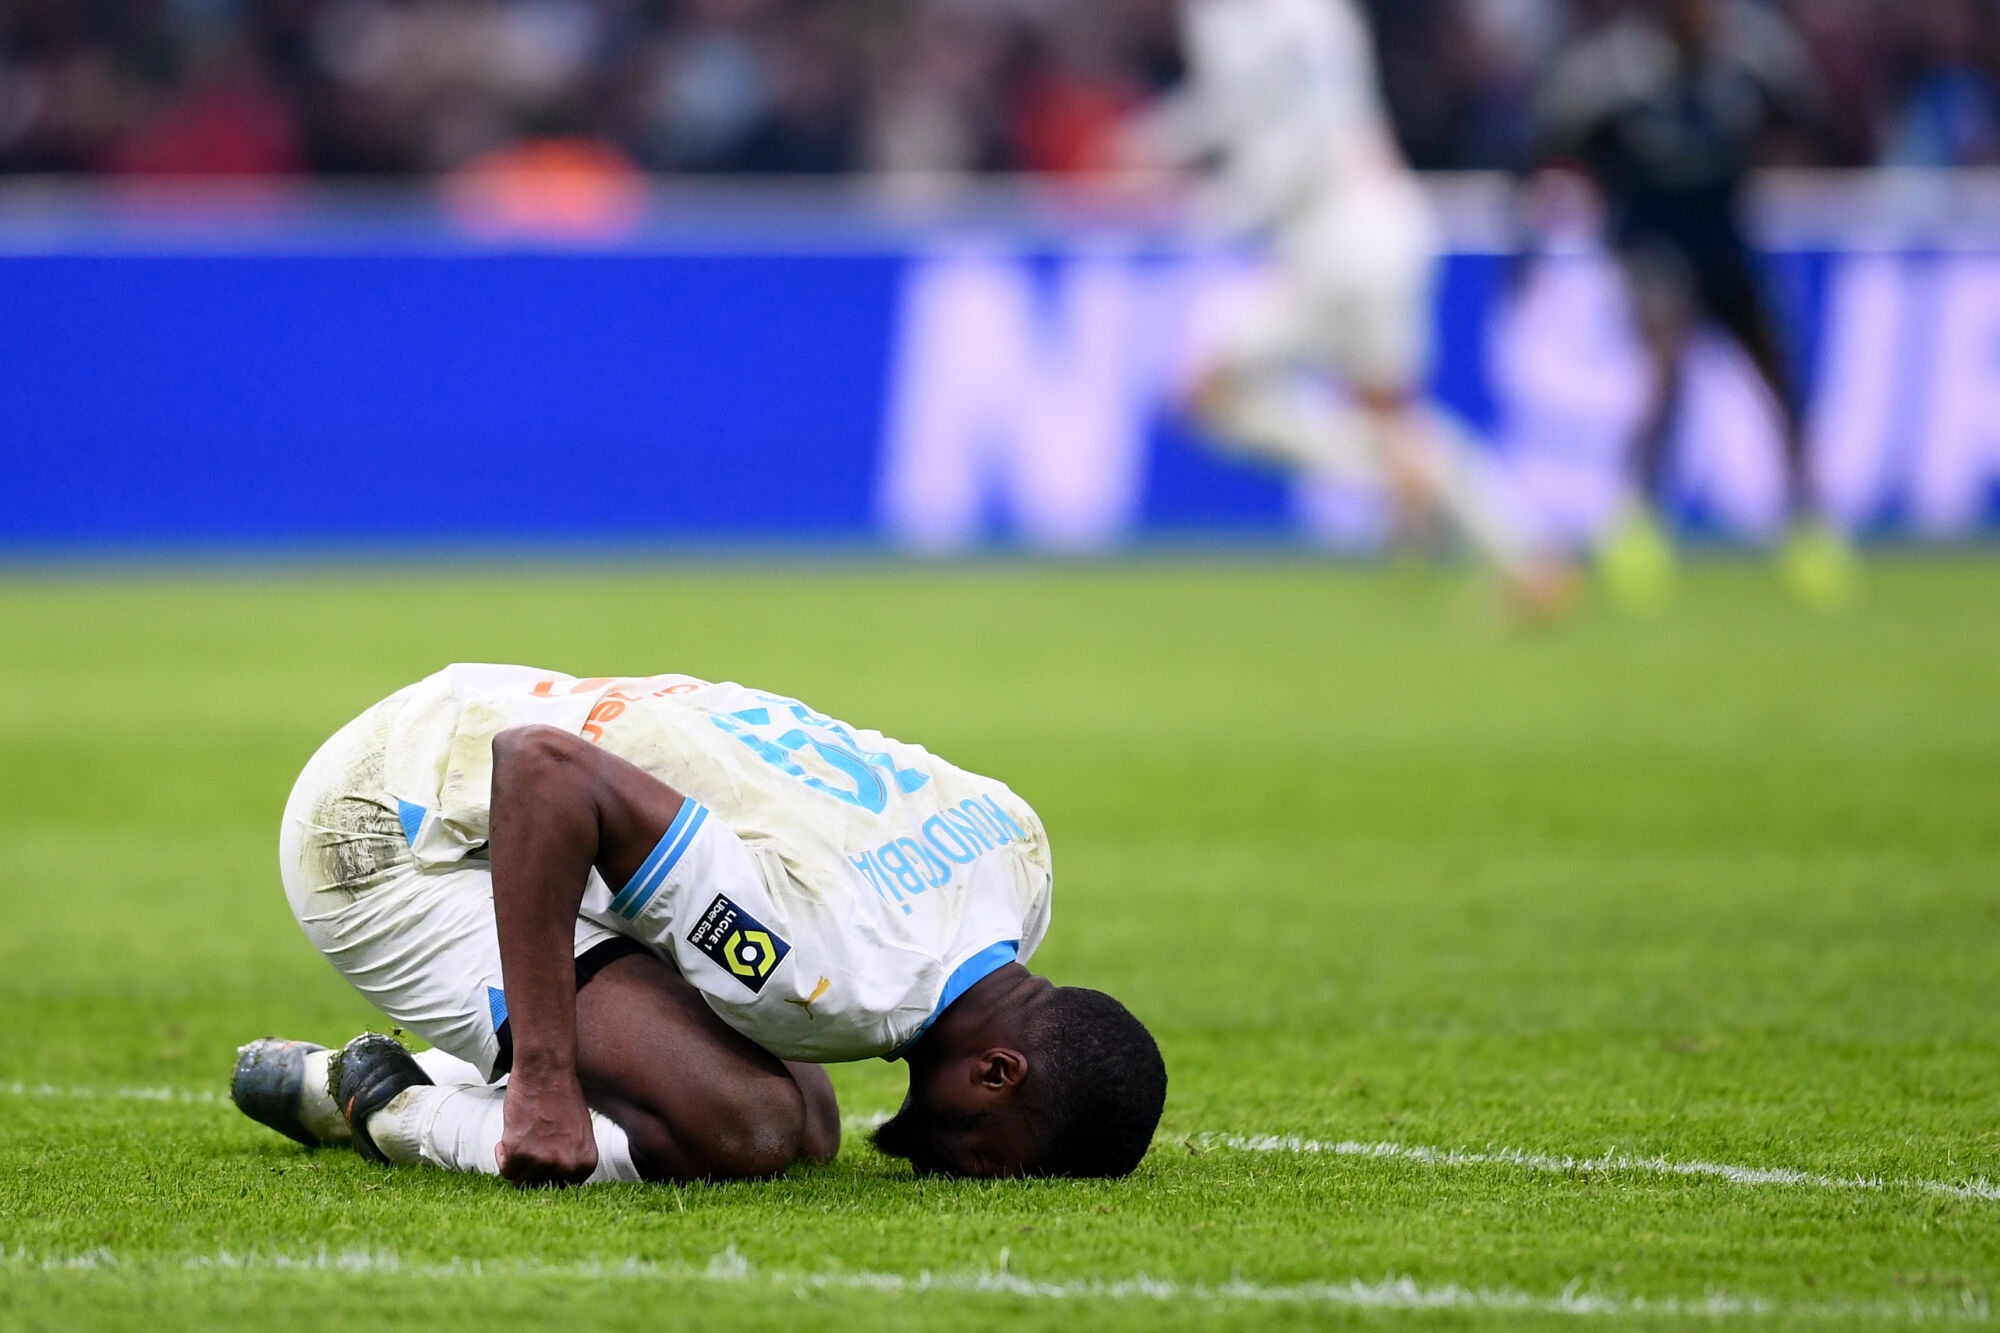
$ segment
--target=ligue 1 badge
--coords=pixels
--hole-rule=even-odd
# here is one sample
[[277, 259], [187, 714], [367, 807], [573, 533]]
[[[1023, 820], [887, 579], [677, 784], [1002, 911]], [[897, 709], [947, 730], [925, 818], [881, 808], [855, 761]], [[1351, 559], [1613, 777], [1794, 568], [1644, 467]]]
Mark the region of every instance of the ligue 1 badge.
[[789, 944], [724, 895], [718, 894], [688, 935], [688, 941], [709, 957], [754, 993], [760, 993], [766, 981], [791, 948]]

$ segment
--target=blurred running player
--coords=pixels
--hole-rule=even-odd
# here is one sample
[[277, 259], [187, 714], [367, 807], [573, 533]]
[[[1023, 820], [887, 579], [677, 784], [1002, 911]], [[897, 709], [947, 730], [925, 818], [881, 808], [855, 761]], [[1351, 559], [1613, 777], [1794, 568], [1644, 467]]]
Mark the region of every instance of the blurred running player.
[[1633, 609], [1650, 609], [1664, 600], [1673, 581], [1673, 552], [1651, 506], [1661, 489], [1689, 340], [1703, 322], [1721, 328], [1743, 348], [1781, 410], [1792, 527], [1782, 558], [1786, 580], [1798, 595], [1820, 606], [1834, 606], [1850, 595], [1852, 557], [1841, 535], [1818, 517], [1798, 403], [1784, 348], [1739, 219], [1743, 187], [1761, 138], [1777, 117], [1810, 126], [1823, 118], [1822, 90], [1808, 50], [1773, 8], [1740, 0], [1647, 0], [1643, 7], [1585, 38], [1563, 58], [1540, 95], [1537, 118], [1542, 159], [1581, 165], [1609, 203], [1612, 242], [1625, 269], [1641, 336], [1655, 365], [1655, 395], [1634, 450], [1632, 494], [1600, 557], [1612, 593]]
[[[1439, 239], [1429, 205], [1394, 143], [1379, 92], [1370, 35], [1352, 0], [1183, 0], [1183, 21], [1190, 82], [1136, 128], [1134, 156], [1184, 164], [1220, 159], [1208, 196], [1210, 220], [1231, 231], [1272, 230], [1278, 259], [1277, 283], [1265, 303], [1232, 331], [1192, 385], [1189, 408], [1217, 441], [1295, 469], [1386, 488], [1405, 532], [1445, 515], [1498, 570], [1525, 611], [1544, 616], [1565, 606], [1573, 581], [1560, 563], [1535, 549], [1496, 502], [1467, 429], [1422, 395], [1429, 367], [1433, 284]], [[1301, 372], [1328, 374], [1348, 391], [1343, 401], [1301, 395]]]
[[823, 1063], [879, 1057], [906, 1063], [910, 1094], [874, 1141], [925, 1174], [1118, 1176], [1132, 1171], [1149, 1146], [1165, 1099], [1166, 1069], [1147, 1029], [1109, 995], [1051, 984], [1024, 969], [1050, 922], [1052, 880], [1047, 839], [1033, 811], [1006, 787], [875, 732], [853, 729], [789, 698], [683, 676], [586, 680], [522, 667], [456, 665], [394, 695], [339, 731], [307, 764], [284, 812], [279, 853], [287, 897], [308, 938], [364, 997], [437, 1049], [414, 1057], [392, 1038], [366, 1033], [339, 1052], [270, 1038], [243, 1048], [231, 1092], [246, 1114], [304, 1143], [349, 1142], [372, 1160], [501, 1174], [520, 1183], [760, 1177], [837, 1151], [840, 1119]]

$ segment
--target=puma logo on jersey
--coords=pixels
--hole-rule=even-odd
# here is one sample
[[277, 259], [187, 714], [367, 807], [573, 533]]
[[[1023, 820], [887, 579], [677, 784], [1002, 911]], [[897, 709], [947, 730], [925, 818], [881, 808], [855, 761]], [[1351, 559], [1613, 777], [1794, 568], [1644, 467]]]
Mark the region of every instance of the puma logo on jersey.
[[811, 1007], [830, 990], [830, 980], [821, 975], [815, 988], [809, 997], [803, 1000], [787, 998], [785, 1002], [803, 1009], [810, 1021], [815, 1018]]

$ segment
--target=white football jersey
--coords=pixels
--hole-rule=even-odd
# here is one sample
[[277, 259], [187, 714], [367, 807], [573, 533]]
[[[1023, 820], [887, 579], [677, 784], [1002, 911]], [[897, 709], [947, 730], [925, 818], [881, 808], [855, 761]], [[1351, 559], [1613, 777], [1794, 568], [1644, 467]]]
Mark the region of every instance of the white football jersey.
[[1370, 33], [1351, 0], [1183, 0], [1184, 39], [1191, 78], [1191, 100], [1180, 114], [1200, 146], [1223, 153], [1226, 171], [1217, 186], [1222, 209], [1244, 225], [1280, 222], [1353, 181], [1404, 172], [1379, 89]]
[[[405, 692], [384, 755], [384, 788], [398, 806], [417, 863], [435, 868], [482, 854], [488, 836], [493, 736], [507, 727], [544, 723], [577, 734], [632, 762], [689, 798], [666, 838], [629, 886], [608, 886], [593, 873], [581, 914], [638, 940], [678, 968], [728, 1024], [781, 1058], [827, 1062], [897, 1054], [962, 990], [1007, 961], [1030, 958], [1050, 923], [1052, 873], [1046, 836], [1034, 812], [1002, 783], [967, 773], [922, 749], [832, 719], [791, 698], [680, 675], [584, 679], [523, 667], [456, 664]], [[711, 817], [743, 844], [749, 864], [720, 883], [721, 867], [743, 864], [742, 854], [676, 865]]]

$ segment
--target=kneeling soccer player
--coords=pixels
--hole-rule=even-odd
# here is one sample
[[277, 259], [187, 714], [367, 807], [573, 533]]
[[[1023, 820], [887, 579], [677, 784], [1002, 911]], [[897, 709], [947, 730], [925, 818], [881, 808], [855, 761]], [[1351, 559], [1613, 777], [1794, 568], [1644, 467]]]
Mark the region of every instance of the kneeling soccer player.
[[1035, 978], [1023, 967], [1049, 925], [1052, 880], [1046, 836], [1033, 811], [1001, 783], [964, 772], [920, 748], [842, 724], [790, 698], [681, 676], [581, 679], [515, 666], [455, 665], [390, 697], [340, 730], [308, 763], [285, 809], [279, 855], [287, 896], [308, 938], [364, 997], [438, 1049], [413, 1056], [392, 1038], [364, 1033], [339, 1052], [271, 1038], [243, 1047], [231, 1093], [246, 1114], [306, 1144], [349, 1141], [370, 1159], [500, 1174], [520, 1183], [762, 1177], [838, 1150], [839, 1114], [823, 1063], [879, 1056], [907, 1063], [909, 1096], [874, 1141], [925, 1174], [1121, 1176], [1145, 1154], [1165, 1102], [1166, 1068], [1147, 1029], [1112, 997]]

